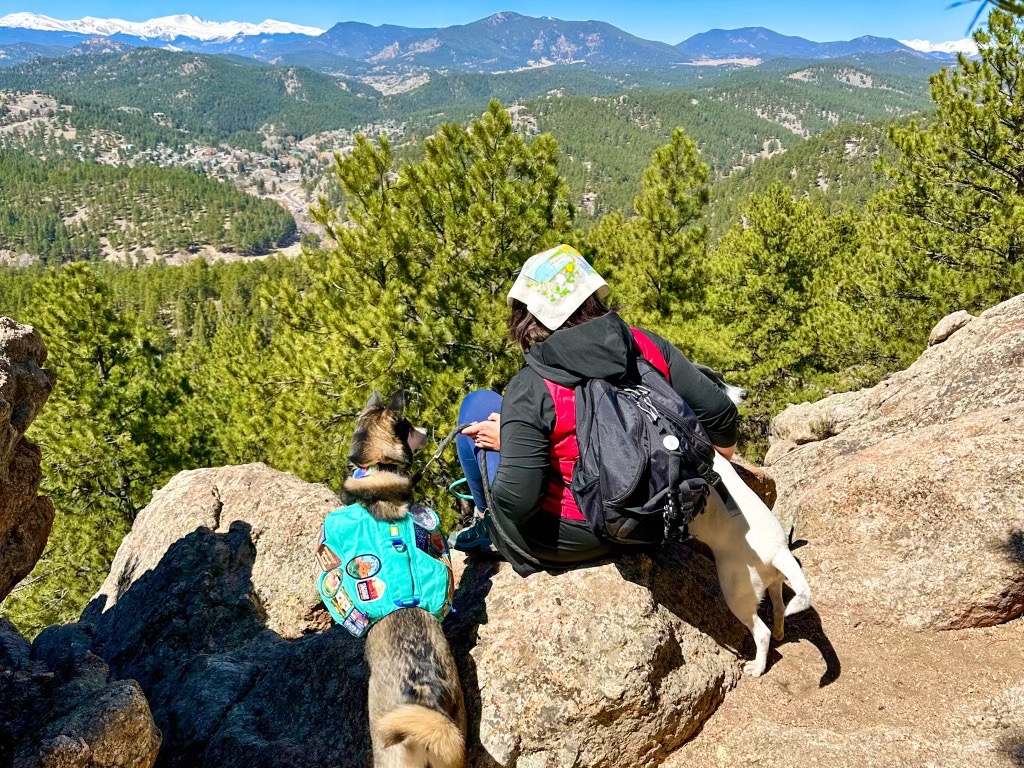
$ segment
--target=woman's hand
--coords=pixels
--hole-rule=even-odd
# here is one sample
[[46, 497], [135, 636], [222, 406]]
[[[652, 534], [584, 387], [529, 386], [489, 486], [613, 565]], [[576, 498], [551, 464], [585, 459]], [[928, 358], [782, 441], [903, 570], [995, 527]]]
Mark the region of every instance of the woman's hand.
[[476, 447], [487, 450], [500, 451], [500, 414], [492, 412], [487, 421], [473, 423], [464, 429], [462, 434], [472, 437]]

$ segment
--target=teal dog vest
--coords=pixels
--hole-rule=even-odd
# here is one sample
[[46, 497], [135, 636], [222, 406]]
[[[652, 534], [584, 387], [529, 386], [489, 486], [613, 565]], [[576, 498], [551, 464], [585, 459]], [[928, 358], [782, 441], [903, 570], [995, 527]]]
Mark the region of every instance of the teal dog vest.
[[440, 529], [440, 520], [435, 510], [419, 505], [411, 505], [405, 517], [397, 521], [378, 521], [359, 503], [330, 512], [325, 519], [315, 559], [321, 570], [317, 583], [319, 595], [335, 620], [357, 637], [364, 635], [368, 628], [400, 608], [419, 607], [441, 621], [450, 611], [454, 588], [454, 580], [447, 543]]

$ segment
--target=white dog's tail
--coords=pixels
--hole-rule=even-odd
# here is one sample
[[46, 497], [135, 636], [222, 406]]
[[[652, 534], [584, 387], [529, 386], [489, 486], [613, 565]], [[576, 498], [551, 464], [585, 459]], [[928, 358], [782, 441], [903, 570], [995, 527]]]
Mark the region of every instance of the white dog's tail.
[[386, 748], [403, 743], [422, 749], [429, 757], [430, 765], [440, 768], [463, 768], [465, 761], [465, 738], [456, 723], [444, 714], [433, 709], [415, 704], [406, 704], [397, 707], [381, 717], [376, 726]]
[[811, 593], [809, 585], [799, 564], [788, 548], [781, 548], [772, 560], [772, 565], [782, 573], [789, 583], [795, 594], [786, 607], [785, 616], [789, 616], [811, 607]]

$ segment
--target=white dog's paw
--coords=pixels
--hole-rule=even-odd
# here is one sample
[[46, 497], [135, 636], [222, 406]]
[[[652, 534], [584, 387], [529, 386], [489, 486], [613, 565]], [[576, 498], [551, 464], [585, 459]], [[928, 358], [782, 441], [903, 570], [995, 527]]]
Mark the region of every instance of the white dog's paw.
[[744, 663], [743, 668], [743, 674], [750, 677], [760, 677], [764, 672], [766, 666], [764, 662], [759, 662], [755, 660]]

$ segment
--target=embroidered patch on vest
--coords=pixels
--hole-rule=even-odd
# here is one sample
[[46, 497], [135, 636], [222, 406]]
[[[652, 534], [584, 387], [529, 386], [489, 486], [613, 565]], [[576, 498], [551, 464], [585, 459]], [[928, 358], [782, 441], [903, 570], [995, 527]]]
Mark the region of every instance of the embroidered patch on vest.
[[447, 551], [447, 547], [445, 539], [443, 535], [440, 531], [434, 531], [429, 535], [428, 540], [429, 548], [428, 553], [438, 557], [446, 555]]
[[440, 524], [440, 519], [436, 512], [430, 508], [415, 504], [410, 506], [409, 513], [415, 523], [426, 530], [431, 532], [439, 528]]
[[376, 575], [381, 570], [381, 561], [376, 555], [370, 554], [363, 554], [357, 556], [349, 561], [346, 566], [346, 572], [353, 578], [359, 580], [368, 578]]
[[353, 635], [360, 638], [365, 632], [370, 624], [367, 616], [357, 609], [352, 609], [352, 613], [348, 615], [343, 624], [344, 628], [348, 630]]
[[387, 585], [380, 578], [370, 578], [356, 583], [356, 587], [359, 598], [365, 602], [373, 602], [383, 597]]
[[336, 569], [325, 574], [320, 586], [322, 595], [329, 599], [333, 598], [337, 595], [342, 583], [342, 575], [340, 571]]
[[341, 560], [327, 545], [322, 543], [318, 548], [316, 554], [316, 559], [322, 570], [329, 571], [341, 565]]
[[347, 593], [342, 590], [337, 593], [332, 600], [332, 603], [341, 616], [346, 616], [353, 609], [354, 605]]

